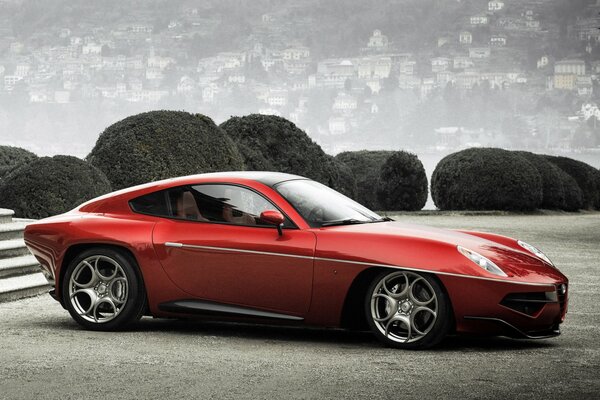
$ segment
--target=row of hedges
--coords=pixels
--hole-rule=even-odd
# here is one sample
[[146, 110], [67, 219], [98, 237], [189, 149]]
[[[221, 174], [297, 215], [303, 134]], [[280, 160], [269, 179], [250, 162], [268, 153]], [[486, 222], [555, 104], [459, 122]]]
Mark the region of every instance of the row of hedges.
[[303, 131], [287, 120], [279, 117], [255, 114], [242, 117], [233, 117], [219, 126], [204, 115], [173, 111], [153, 111], [130, 116], [106, 128], [85, 161], [73, 157], [61, 156], [39, 158], [26, 150], [5, 146], [0, 148], [0, 205], [14, 209], [17, 215], [30, 218], [40, 218], [68, 211], [82, 202], [110, 191], [164, 178], [216, 171], [239, 170], [268, 170], [298, 174], [321, 182], [376, 209], [399, 210], [416, 210], [422, 208], [427, 198], [427, 179], [422, 164], [415, 155], [403, 152], [356, 152], [356, 163], [349, 153], [338, 158], [327, 154]]
[[[154, 111], [128, 117], [110, 126], [100, 135], [95, 146], [85, 160], [63, 156], [39, 158], [26, 150], [0, 145], [0, 206], [12, 208], [22, 217], [40, 218], [66, 211], [84, 201], [112, 190], [170, 177], [215, 171], [236, 170], [272, 170], [306, 176], [332, 187], [372, 209], [379, 210], [420, 210], [426, 203], [428, 192], [427, 178], [422, 164], [416, 155], [401, 151], [363, 151], [342, 153], [334, 157], [327, 154], [303, 131], [287, 120], [279, 117], [254, 114], [243, 117], [233, 117], [219, 126], [205, 115], [171, 111]], [[432, 196], [437, 207], [443, 210], [530, 210], [538, 208], [569, 210], [600, 208], [600, 172], [587, 164], [564, 157], [556, 157], [488, 148], [477, 148], [453, 153], [440, 161], [433, 174], [431, 185]]]
[[440, 210], [531, 210], [540, 208], [573, 211], [581, 209], [600, 209], [600, 171], [585, 163], [568, 158], [543, 155], [520, 151], [510, 151], [494, 148], [471, 148], [451, 154], [438, 163], [432, 177], [431, 188], [433, 201]]

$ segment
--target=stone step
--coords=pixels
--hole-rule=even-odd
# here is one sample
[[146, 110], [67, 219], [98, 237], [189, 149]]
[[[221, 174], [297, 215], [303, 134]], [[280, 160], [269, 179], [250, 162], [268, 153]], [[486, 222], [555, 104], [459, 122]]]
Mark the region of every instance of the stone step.
[[0, 241], [11, 239], [18, 239], [23, 237], [23, 232], [26, 226], [27, 226], [27, 222], [19, 221], [13, 221], [12, 222], [0, 224]]
[[23, 256], [15, 257], [3, 259], [0, 259], [0, 279], [5, 278], [16, 276], [25, 275], [33, 273], [40, 272], [40, 268], [39, 263], [33, 255], [25, 255]]
[[9, 209], [0, 208], [0, 224], [12, 222], [12, 218], [14, 214], [14, 211]]
[[9, 240], [4, 240], [0, 241], [0, 259], [10, 258], [17, 257], [30, 254], [25, 244], [23, 239], [11, 239]]
[[2, 279], [0, 279], [0, 302], [16, 300], [27, 297], [35, 296], [49, 291], [50, 287], [42, 273], [37, 273], [25, 275]]

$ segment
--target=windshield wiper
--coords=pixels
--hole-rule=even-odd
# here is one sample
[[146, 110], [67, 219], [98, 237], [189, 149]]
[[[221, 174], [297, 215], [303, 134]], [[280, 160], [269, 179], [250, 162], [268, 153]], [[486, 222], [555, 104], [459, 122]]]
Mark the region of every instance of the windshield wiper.
[[321, 225], [321, 227], [332, 226], [346, 225], [359, 224], [368, 223], [368, 221], [362, 221], [355, 219], [351, 218], [351, 219], [336, 220], [324, 222]]

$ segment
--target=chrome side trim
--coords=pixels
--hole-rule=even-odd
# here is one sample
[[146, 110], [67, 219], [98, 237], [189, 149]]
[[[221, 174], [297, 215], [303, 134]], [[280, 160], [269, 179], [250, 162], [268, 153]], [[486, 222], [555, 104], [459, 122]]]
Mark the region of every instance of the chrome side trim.
[[503, 283], [532, 286], [548, 287], [555, 291], [555, 283], [535, 283], [516, 281], [512, 281], [501, 279], [473, 276], [462, 274], [421, 269], [387, 264], [383, 264], [348, 260], [329, 258], [297, 255], [281, 253], [221, 247], [183, 244], [175, 242], [165, 242], [164, 244], [166, 247], [221, 251], [226, 251], [239, 253], [258, 254], [263, 255], [287, 257], [305, 259], [311, 259], [317, 261], [322, 261], [342, 263], [375, 267], [379, 267], [400, 269], [410, 271], [430, 273], [438, 275], [442, 275], [473, 279], [483, 280]]
[[311, 256], [306, 256], [290, 254], [250, 250], [231, 248], [210, 246], [194, 245], [183, 244], [179, 243], [167, 242], [166, 241], [165, 246], [169, 247], [184, 248], [188, 248], [206, 250], [225, 251], [241, 253], [266, 255], [286, 257], [306, 259], [315, 259]]

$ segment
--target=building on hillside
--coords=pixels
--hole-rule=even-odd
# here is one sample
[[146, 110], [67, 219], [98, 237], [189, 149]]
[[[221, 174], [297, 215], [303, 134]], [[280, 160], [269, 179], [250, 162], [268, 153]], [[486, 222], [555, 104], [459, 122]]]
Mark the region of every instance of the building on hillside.
[[492, 0], [488, 2], [488, 11], [494, 12], [495, 11], [499, 11], [505, 8], [505, 4], [503, 1], [499, 0]]
[[592, 95], [593, 93], [593, 82], [591, 76], [587, 75], [589, 76], [578, 76], [575, 83], [578, 95], [583, 97], [587, 97]]
[[459, 43], [464, 44], [472, 44], [473, 40], [473, 36], [471, 32], [467, 31], [463, 31], [459, 33]]
[[489, 21], [489, 18], [487, 14], [476, 14], [478, 15], [471, 16], [470, 19], [470, 24], [474, 26], [479, 26], [488, 25]]
[[537, 62], [537, 68], [540, 69], [544, 68], [549, 65], [550, 61], [550, 59], [548, 55], [544, 55], [540, 57]]
[[440, 48], [451, 42], [451, 38], [447, 36], [441, 36], [443, 37], [438, 37], [437, 42], [437, 47]]
[[384, 51], [388, 49], [389, 45], [388, 37], [381, 32], [379, 29], [374, 30], [372, 35], [369, 39], [367, 46], [368, 49], [373, 50], [380, 51]]
[[266, 103], [271, 107], [281, 107], [286, 105], [288, 100], [288, 91], [284, 89], [270, 89], [268, 95], [266, 99]]
[[469, 48], [469, 57], [473, 59], [480, 59], [489, 58], [491, 54], [491, 49], [488, 47], [471, 47], [473, 48]]
[[345, 118], [340, 116], [333, 116], [329, 118], [328, 122], [329, 134], [334, 135], [342, 135], [348, 132], [348, 128], [349, 128]]
[[453, 62], [453, 69], [457, 70], [470, 68], [474, 66], [473, 60], [468, 57], [460, 56], [457, 57], [454, 57]]
[[287, 48], [281, 52], [281, 57], [285, 60], [299, 60], [308, 59], [310, 56], [310, 48], [303, 46], [295, 46]]
[[346, 114], [350, 113], [356, 110], [358, 105], [357, 98], [344, 92], [340, 92], [336, 97], [332, 106], [332, 110], [335, 112], [340, 112]]
[[507, 42], [507, 38], [505, 35], [501, 34], [495, 34], [490, 37], [490, 45], [493, 47], [502, 47], [506, 46]]
[[431, 68], [433, 73], [437, 73], [440, 72], [445, 71], [451, 67], [452, 61], [450, 58], [444, 57], [436, 57], [431, 59]]
[[582, 76], [586, 74], [586, 68], [585, 61], [580, 59], [567, 59], [556, 62], [554, 66], [554, 70], [555, 74], [571, 74], [579, 76]]
[[386, 56], [375, 56], [363, 57], [357, 60], [357, 74], [359, 79], [372, 79], [370, 78], [383, 79], [389, 77], [392, 67], [392, 61], [390, 57]]
[[577, 79], [577, 75], [573, 74], [555, 74], [553, 78], [553, 88], [563, 90], [574, 90], [576, 86]]

